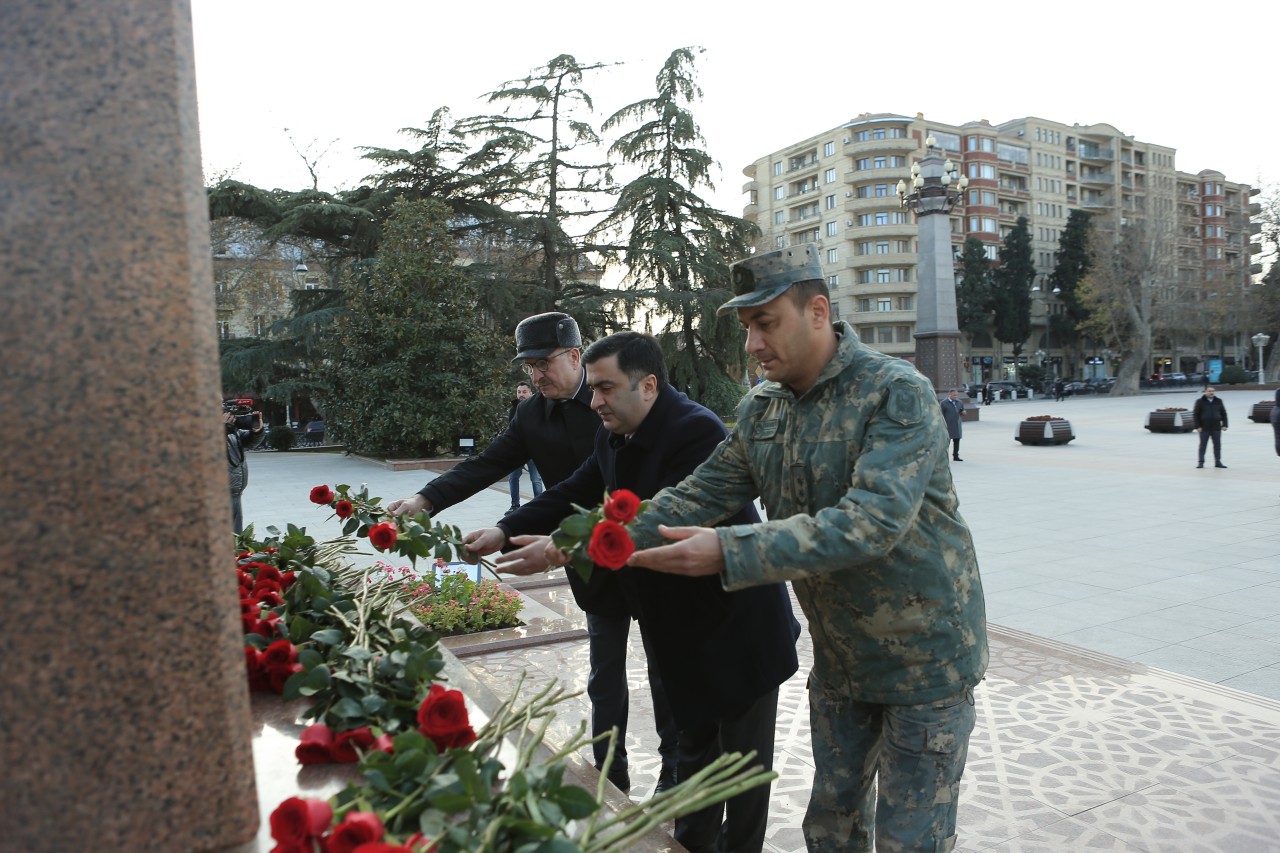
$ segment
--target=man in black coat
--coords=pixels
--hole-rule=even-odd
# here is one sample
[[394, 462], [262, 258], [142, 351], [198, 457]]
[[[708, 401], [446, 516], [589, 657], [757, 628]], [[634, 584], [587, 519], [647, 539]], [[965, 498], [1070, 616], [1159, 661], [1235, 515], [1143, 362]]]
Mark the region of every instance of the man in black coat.
[[[772, 766], [778, 687], [798, 669], [795, 645], [799, 630], [784, 583], [728, 593], [716, 577], [688, 578], [625, 567], [614, 573], [596, 566], [592, 579], [602, 574], [618, 578], [633, 614], [638, 619], [650, 665], [656, 666], [679, 730], [678, 779], [688, 778], [723, 753], [756, 751], [764, 769]], [[596, 436], [594, 453], [572, 476], [506, 517], [494, 528], [474, 532], [466, 537], [478, 553], [490, 553], [509, 541], [524, 546], [499, 561], [500, 570], [515, 560], [517, 573], [539, 569], [547, 538], [526, 535], [550, 533], [573, 507], [599, 505], [606, 489], [626, 488], [645, 499], [688, 476], [725, 437], [726, 431], [718, 416], [669, 386], [659, 344], [651, 336], [623, 331], [596, 342], [583, 354], [595, 408], [607, 429]], [[768, 821], [769, 787], [764, 786], [676, 821], [675, 838], [691, 851], [760, 851]], [[721, 523], [746, 524], [760, 520], [752, 507]]]
[[1221, 459], [1221, 433], [1228, 428], [1228, 420], [1224, 404], [1216, 396], [1215, 387], [1210, 386], [1205, 388], [1203, 396], [1196, 401], [1193, 408], [1193, 424], [1196, 431], [1200, 433], [1197, 468], [1204, 468], [1206, 444], [1212, 439], [1216, 468], [1226, 468]]
[[[516, 357], [539, 392], [518, 404], [507, 429], [481, 453], [431, 481], [412, 497], [388, 503], [387, 510], [394, 515], [423, 511], [438, 513], [503, 479], [532, 459], [548, 488], [568, 478], [592, 452], [601, 419], [590, 407], [591, 397], [581, 362], [581, 336], [577, 324], [567, 313], [551, 312], [528, 317], [515, 328]], [[600, 734], [617, 727], [621, 739], [625, 738], [629, 702], [626, 667], [627, 638], [631, 617], [616, 579], [607, 572], [597, 574], [588, 585], [571, 571], [568, 576], [575, 601], [587, 614], [591, 661], [587, 692], [592, 704], [592, 734]], [[669, 784], [675, 772], [676, 730], [656, 676], [651, 674], [651, 688], [664, 765], [662, 777]], [[609, 780], [626, 793], [630, 784], [625, 747], [620, 742]], [[595, 755], [596, 767], [602, 766], [608, 745], [598, 743]]]

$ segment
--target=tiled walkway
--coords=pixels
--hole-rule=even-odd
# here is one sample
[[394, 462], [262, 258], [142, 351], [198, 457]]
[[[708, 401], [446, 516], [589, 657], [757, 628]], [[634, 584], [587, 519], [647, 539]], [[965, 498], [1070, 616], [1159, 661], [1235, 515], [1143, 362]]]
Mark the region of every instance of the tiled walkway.
[[[963, 514], [973, 530], [988, 598], [993, 663], [977, 694], [980, 713], [962, 793], [960, 851], [1280, 851], [1280, 585], [1280, 462], [1273, 450], [1270, 427], [1246, 420], [1248, 407], [1265, 394], [1223, 392], [1233, 426], [1223, 439], [1227, 470], [1195, 469], [1195, 435], [1149, 435], [1142, 427], [1144, 413], [1157, 406], [1190, 406], [1197, 393], [1121, 398], [1083, 398], [1059, 404], [1021, 401], [984, 407], [980, 423], [968, 424], [955, 472]], [[247, 519], [304, 524], [320, 538], [339, 532], [305, 499], [310, 486], [323, 482], [366, 483], [386, 499], [409, 495], [431, 476], [420, 472], [393, 473], [345, 456], [254, 453], [255, 477], [245, 500]], [[803, 670], [782, 689], [769, 849], [803, 850], [798, 826], [807, 800], [810, 769]], [[471, 670], [501, 691], [520, 668], [584, 686], [587, 646], [582, 640], [467, 657]], [[656, 779], [653, 736], [637, 636], [633, 640], [631, 753], [635, 799], [649, 794]], [[1079, 438], [1062, 447], [1023, 447], [1012, 440], [1017, 421], [1041, 413], [1070, 418]], [[509, 503], [503, 483], [441, 516], [464, 530], [494, 522]], [[539, 590], [542, 617], [572, 626], [576, 617], [562, 587]]]

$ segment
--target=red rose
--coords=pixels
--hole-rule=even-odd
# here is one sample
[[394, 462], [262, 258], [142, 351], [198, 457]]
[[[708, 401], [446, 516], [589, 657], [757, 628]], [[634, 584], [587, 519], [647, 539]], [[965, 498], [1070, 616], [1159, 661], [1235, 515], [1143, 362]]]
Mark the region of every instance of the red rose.
[[303, 670], [303, 665], [295, 663], [289, 666], [266, 670], [269, 688], [278, 694], [283, 694], [285, 685], [290, 677]]
[[354, 508], [350, 501], [343, 500], [337, 502], [334, 506], [334, 513], [341, 519], [347, 519], [353, 514]]
[[281, 582], [285, 590], [291, 587], [296, 580], [296, 572], [290, 571], [291, 572], [286, 572], [281, 575]]
[[389, 549], [395, 544], [398, 534], [396, 526], [393, 522], [383, 522], [370, 528], [368, 535], [371, 544], [380, 551], [385, 551]]
[[313, 488], [310, 493], [310, 501], [318, 505], [329, 505], [334, 499], [334, 492], [326, 485], [321, 485]]
[[403, 845], [411, 851], [417, 851], [417, 853], [433, 853], [437, 847], [433, 844], [429, 844], [428, 839], [420, 832], [418, 832], [408, 838]]
[[417, 716], [419, 730], [436, 745], [438, 751], [442, 752], [449, 748], [466, 746], [477, 738], [470, 724], [463, 694], [459, 691], [446, 688], [439, 684], [433, 684], [419, 709]]
[[380, 841], [384, 833], [383, 825], [375, 813], [354, 811], [349, 813], [334, 829], [328, 843], [328, 853], [354, 853], [355, 849], [367, 843]]
[[331, 754], [334, 742], [334, 736], [330, 728], [321, 722], [304, 728], [300, 736], [300, 741], [295, 750], [295, 756], [302, 765], [330, 763], [332, 759]]
[[390, 754], [394, 754], [394, 745], [392, 737], [388, 734], [384, 733], [374, 739], [371, 749], [384, 752]]
[[331, 753], [333, 761], [343, 763], [358, 762], [359, 756], [357, 748], [363, 752], [368, 752], [375, 741], [369, 726], [363, 726], [358, 728], [341, 732], [336, 735]]
[[272, 813], [269, 820], [273, 838], [282, 844], [302, 845], [311, 839], [320, 837], [327, 831], [333, 816], [332, 809], [326, 800], [291, 797], [282, 802]]
[[640, 498], [631, 491], [624, 489], [618, 489], [613, 492], [606, 501], [603, 508], [604, 517], [609, 520], [624, 525], [630, 523], [638, 513], [641, 502]]
[[634, 551], [635, 547], [628, 532], [622, 525], [612, 521], [605, 520], [597, 524], [588, 543], [587, 554], [593, 562], [603, 567], [616, 570], [621, 568]]
[[277, 669], [292, 666], [297, 660], [297, 649], [289, 640], [281, 639], [270, 644], [263, 653], [262, 664], [266, 669]]
[[268, 581], [273, 581], [280, 583], [282, 579], [282, 574], [277, 567], [270, 565], [263, 565], [259, 571], [256, 578], [257, 582]]
[[413, 853], [413, 850], [407, 846], [403, 846], [384, 842], [373, 842], [362, 844], [354, 849], [351, 853]]

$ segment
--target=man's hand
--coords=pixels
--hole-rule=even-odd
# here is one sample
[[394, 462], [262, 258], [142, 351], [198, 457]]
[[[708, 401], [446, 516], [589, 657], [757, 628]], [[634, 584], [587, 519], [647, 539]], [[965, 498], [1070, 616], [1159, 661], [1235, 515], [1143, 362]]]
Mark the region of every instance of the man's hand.
[[551, 537], [547, 537], [544, 552], [544, 556], [547, 562], [550, 567], [562, 567], [568, 565], [570, 558], [568, 553], [556, 547]]
[[546, 571], [549, 567], [545, 554], [551, 540], [550, 536], [519, 535], [511, 537], [510, 544], [522, 546], [498, 557], [495, 563], [495, 569], [500, 572], [519, 575], [528, 575]]
[[386, 511], [393, 516], [398, 516], [406, 514], [415, 514], [425, 509], [429, 512], [433, 509], [428, 500], [420, 494], [416, 494], [408, 498], [394, 501], [386, 505]]
[[489, 527], [470, 532], [462, 538], [467, 551], [478, 557], [482, 557], [500, 550], [506, 543], [506, 535], [499, 527]]
[[693, 577], [714, 575], [723, 571], [725, 566], [722, 548], [715, 529], [701, 527], [670, 527], [659, 525], [659, 531], [665, 538], [679, 540], [674, 543], [635, 552], [626, 563], [630, 566], [648, 568], [656, 571]]

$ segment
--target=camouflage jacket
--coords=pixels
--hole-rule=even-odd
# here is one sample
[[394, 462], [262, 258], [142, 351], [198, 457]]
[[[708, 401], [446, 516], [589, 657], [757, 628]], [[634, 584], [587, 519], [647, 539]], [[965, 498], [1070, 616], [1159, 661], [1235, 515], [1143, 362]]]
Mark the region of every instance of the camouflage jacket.
[[657, 525], [713, 525], [759, 495], [771, 520], [718, 529], [726, 566], [722, 579], [727, 590], [790, 579], [809, 623], [814, 649], [814, 674], [826, 684], [846, 683], [859, 701], [892, 704], [920, 704], [946, 697], [981, 680], [988, 660], [984, 597], [970, 532], [960, 516], [947, 457], [946, 429], [930, 383], [908, 363], [866, 348], [846, 323], [837, 323], [838, 350], [811, 389], [798, 398], [779, 382], [761, 382], [740, 403], [735, 430], [687, 480], [658, 494], [632, 528], [638, 547], [658, 545]]

